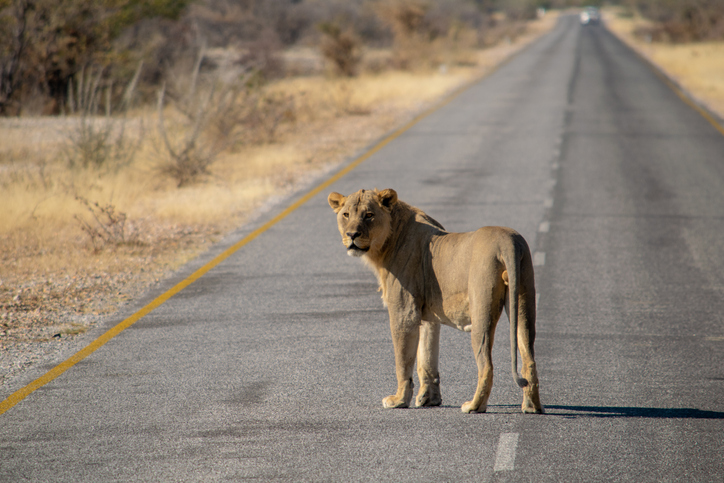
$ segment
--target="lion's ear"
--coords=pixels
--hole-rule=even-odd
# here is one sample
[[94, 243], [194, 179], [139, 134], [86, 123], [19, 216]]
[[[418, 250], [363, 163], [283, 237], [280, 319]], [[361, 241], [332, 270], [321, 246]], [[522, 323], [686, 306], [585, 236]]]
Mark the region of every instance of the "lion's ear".
[[386, 189], [378, 192], [378, 199], [381, 205], [386, 208], [390, 209], [396, 204], [398, 200], [396, 191], [392, 189]]
[[342, 207], [344, 205], [345, 197], [339, 193], [335, 192], [331, 192], [328, 197], [328, 202], [331, 207], [335, 212], [335, 213], [339, 211]]

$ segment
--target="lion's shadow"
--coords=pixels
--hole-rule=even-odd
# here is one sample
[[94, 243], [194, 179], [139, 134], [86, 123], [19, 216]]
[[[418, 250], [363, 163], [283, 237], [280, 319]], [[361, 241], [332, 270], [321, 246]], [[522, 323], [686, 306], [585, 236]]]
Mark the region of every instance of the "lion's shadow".
[[[657, 408], [635, 407], [601, 406], [554, 405], [544, 405], [544, 416], [556, 416], [570, 419], [579, 418], [641, 418], [664, 419], [724, 419], [724, 412], [702, 410], [693, 408]], [[487, 413], [504, 414], [521, 414], [520, 405], [490, 404]], [[443, 404], [436, 408], [460, 410], [460, 406]], [[435, 409], [435, 407], [421, 407], [414, 409], [423, 410]]]
[[692, 408], [659, 408], [637, 407], [599, 406], [555, 405], [544, 406], [547, 414], [565, 417], [576, 418], [584, 417], [595, 418], [642, 418], [665, 419], [724, 419], [724, 412], [703, 410]]

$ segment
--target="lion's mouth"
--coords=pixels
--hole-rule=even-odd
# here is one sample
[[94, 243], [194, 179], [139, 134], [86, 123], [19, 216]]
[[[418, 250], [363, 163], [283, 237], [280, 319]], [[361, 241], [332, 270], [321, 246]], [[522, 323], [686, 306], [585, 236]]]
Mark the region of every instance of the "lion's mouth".
[[358, 246], [353, 242], [347, 247], [347, 251], [349, 255], [354, 256], [360, 256], [367, 252], [369, 249], [369, 247], [363, 248]]

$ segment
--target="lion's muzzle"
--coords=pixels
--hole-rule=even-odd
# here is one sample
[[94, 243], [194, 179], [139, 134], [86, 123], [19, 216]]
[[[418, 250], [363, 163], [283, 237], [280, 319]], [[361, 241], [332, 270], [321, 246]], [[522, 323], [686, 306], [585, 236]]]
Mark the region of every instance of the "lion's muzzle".
[[347, 251], [348, 255], [357, 257], [361, 256], [369, 250], [369, 246], [364, 246], [360, 239], [361, 233], [357, 231], [358, 232], [346, 232], [346, 238], [350, 241], [347, 245]]
[[369, 247], [363, 247], [358, 245], [359, 242], [352, 241], [347, 247], [347, 251], [348, 255], [358, 257], [364, 255], [369, 249]]

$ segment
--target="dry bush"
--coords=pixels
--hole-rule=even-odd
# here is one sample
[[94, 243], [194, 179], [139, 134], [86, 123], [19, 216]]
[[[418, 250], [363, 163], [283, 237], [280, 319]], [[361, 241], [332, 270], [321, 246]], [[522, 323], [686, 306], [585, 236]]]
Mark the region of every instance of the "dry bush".
[[232, 116], [221, 118], [218, 122], [228, 124], [229, 119], [236, 119], [237, 127], [241, 127], [240, 140], [247, 144], [264, 144], [274, 142], [281, 124], [285, 122], [294, 122], [296, 118], [296, 104], [294, 96], [286, 93], [273, 93], [262, 87], [255, 88], [248, 88], [244, 94], [237, 102], [236, 117]]
[[490, 16], [486, 21], [484, 27], [479, 30], [478, 37], [478, 44], [483, 47], [490, 47], [502, 42], [509, 44], [525, 34], [527, 30], [527, 23], [524, 21], [511, 19], [502, 14]]
[[[258, 71], [250, 68], [229, 72], [218, 71], [206, 76], [201, 75], [200, 69], [206, 55], [202, 48], [186, 86], [172, 86], [168, 93], [165, 86], [159, 92], [157, 105], [158, 119], [158, 130], [162, 144], [157, 150], [164, 159], [159, 168], [161, 173], [175, 180], [178, 188], [193, 183], [210, 174], [209, 168], [221, 152], [232, 147], [247, 144], [261, 144], [273, 141], [281, 123], [294, 120], [294, 98], [288, 94], [268, 92]], [[167, 98], [175, 115], [171, 123], [173, 129], [168, 130], [167, 109], [166, 104]]]
[[720, 0], [640, 0], [635, 3], [643, 16], [655, 22], [652, 26], [639, 28], [637, 35], [656, 41], [675, 42], [679, 43], [686, 42], [724, 39], [724, 3]]
[[429, 45], [432, 35], [425, 17], [430, 6], [417, 0], [397, 0], [392, 2], [378, 4], [377, 11], [380, 20], [385, 23], [392, 29], [394, 37], [393, 52], [393, 60], [395, 68], [404, 69], [411, 69], [414, 62], [425, 62], [425, 54], [429, 52]]
[[500, 10], [508, 21], [515, 22], [523, 22], [535, 19], [537, 15], [537, 9], [540, 5], [538, 2], [530, 0], [506, 0], [499, 3]]
[[313, 7], [307, 2], [283, 0], [266, 0], [259, 2], [254, 2], [254, 16], [267, 28], [271, 28], [283, 45], [289, 46], [296, 43], [308, 32], [313, 29], [315, 23]]
[[360, 41], [350, 30], [343, 31], [340, 26], [332, 22], [324, 22], [319, 25], [319, 30], [324, 34], [321, 43], [320, 48], [323, 55], [334, 66], [337, 73], [344, 76], [351, 77], [356, 75], [362, 58]]
[[206, 131], [208, 127], [210, 114], [208, 110], [215, 92], [211, 91], [204, 102], [189, 121], [182, 126], [184, 132], [176, 136], [169, 136], [166, 126], [167, 122], [165, 112], [165, 86], [158, 94], [158, 131], [163, 142], [163, 147], [157, 149], [164, 159], [158, 167], [160, 173], [173, 179], [179, 188], [196, 181], [201, 177], [209, 174], [208, 168], [214, 161], [217, 155], [223, 148], [217, 143], [206, 139]]
[[485, 44], [482, 34], [496, 34], [489, 28], [495, 21], [472, 3], [455, 0], [441, 0], [437, 2], [426, 2], [418, 0], [396, 0], [377, 4], [376, 11], [380, 21], [386, 24], [393, 31], [392, 66], [399, 69], [408, 70], [436, 68], [442, 65], [475, 65], [475, 56], [472, 51]]
[[[107, 171], [117, 171], [121, 168], [130, 164], [139, 148], [143, 138], [142, 123], [136, 134], [129, 134], [130, 124], [125, 116], [132, 102], [133, 95], [143, 64], [139, 64], [136, 73], [125, 90], [119, 108], [119, 116], [113, 116], [112, 99], [113, 84], [111, 80], [105, 87], [103, 96], [101, 92], [104, 70], [99, 68], [95, 74], [91, 68], [86, 76], [85, 68], [69, 82], [67, 102], [67, 109], [73, 114], [77, 114], [77, 123], [66, 133], [67, 143], [62, 151], [72, 169], [94, 169], [100, 172]], [[104, 105], [101, 107], [101, 97], [104, 97]], [[105, 115], [98, 115], [102, 109]]]
[[91, 202], [81, 196], [76, 196], [76, 200], [87, 209], [90, 216], [89, 218], [78, 215], [74, 217], [80, 225], [82, 231], [88, 235], [94, 252], [98, 253], [105, 247], [109, 245], [114, 246], [129, 245], [137, 243], [137, 239], [136, 234], [129, 230], [126, 224], [127, 216], [124, 212], [117, 212], [115, 206], [111, 204], [107, 204], [103, 206], [96, 202]]
[[82, 114], [78, 118], [77, 125], [68, 134], [68, 142], [64, 150], [69, 166], [73, 169], [94, 169], [100, 172], [111, 170], [115, 171], [130, 164], [140, 144], [140, 137], [136, 136], [135, 139], [130, 139], [127, 130], [127, 123], [125, 119], [115, 119], [109, 116], [101, 117]]
[[256, 40], [267, 31], [271, 31], [283, 45], [293, 45], [314, 25], [313, 16], [313, 6], [309, 6], [307, 2], [294, 2], [287, 0], [242, 1], [236, 0], [202, 0], [194, 3], [188, 17], [198, 29], [200, 35], [204, 37], [212, 47], [232, 45], [242, 45]]
[[175, 19], [182, 13], [189, 0], [156, 0], [152, 2], [117, 1], [92, 2], [85, 0], [0, 0], [0, 114], [15, 114], [20, 111], [26, 112], [34, 104], [42, 114], [61, 114], [66, 101], [69, 83], [84, 65], [95, 64], [107, 66], [114, 69], [127, 59], [126, 52], [114, 49], [114, 42], [127, 27], [133, 28], [144, 19], [156, 17]]
[[337, 116], [358, 116], [369, 115], [372, 111], [372, 105], [361, 101], [355, 94], [359, 94], [351, 84], [345, 80], [331, 86], [328, 91], [332, 108]]
[[[214, 115], [229, 105], [230, 89], [218, 82], [200, 84], [200, 69], [205, 57], [205, 49], [201, 48], [192, 71], [188, 77], [172, 75], [172, 79], [188, 79], [188, 86], [172, 86], [168, 97], [166, 84], [159, 90], [157, 103], [158, 131], [162, 142], [162, 146], [156, 146], [157, 151], [163, 159], [158, 168], [160, 173], [173, 179], [178, 187], [188, 185], [209, 174], [208, 168], [214, 161], [219, 152], [225, 148], [224, 139], [211, 136], [209, 131], [213, 123]], [[177, 114], [174, 118], [174, 128], [171, 135], [167, 127], [166, 104], [167, 96], [170, 100], [173, 110]]]
[[49, 166], [48, 160], [36, 151], [28, 148], [24, 148], [19, 150], [0, 153], [1, 169], [3, 174], [0, 178], [0, 189], [9, 190], [13, 187], [20, 186], [27, 191], [33, 190], [48, 191], [54, 184], [57, 180], [53, 175]]
[[284, 73], [280, 55], [282, 45], [277, 33], [270, 29], [264, 29], [260, 35], [253, 41], [246, 45], [246, 50], [243, 56], [237, 60], [237, 64], [253, 69], [266, 80], [276, 79], [282, 77]]

